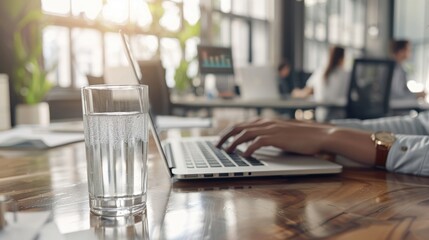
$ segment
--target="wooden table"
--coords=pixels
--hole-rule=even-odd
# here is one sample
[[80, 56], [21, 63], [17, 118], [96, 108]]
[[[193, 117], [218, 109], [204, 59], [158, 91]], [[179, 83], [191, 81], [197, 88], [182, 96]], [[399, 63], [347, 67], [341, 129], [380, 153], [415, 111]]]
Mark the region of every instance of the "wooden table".
[[[149, 183], [147, 212], [142, 216], [127, 221], [136, 220], [135, 224], [126, 224], [121, 219], [115, 222], [103, 220], [89, 213], [84, 144], [78, 143], [45, 151], [28, 151], [24, 152], [0, 151], [0, 192], [11, 196], [18, 201], [19, 211], [53, 210], [56, 224], [67, 239], [85, 231], [93, 233], [101, 239], [284, 239], [288, 238], [297, 239], [319, 238], [340, 239], [427, 239], [429, 235], [429, 178], [387, 173], [381, 170], [363, 169], [345, 169], [343, 173], [336, 175], [262, 178], [246, 179], [175, 182], [169, 179], [163, 163], [152, 142], [149, 151]], [[203, 135], [216, 133], [220, 129], [209, 129], [202, 131], [194, 129], [186, 131], [171, 130], [163, 135]], [[112, 227], [112, 223], [118, 226]]]

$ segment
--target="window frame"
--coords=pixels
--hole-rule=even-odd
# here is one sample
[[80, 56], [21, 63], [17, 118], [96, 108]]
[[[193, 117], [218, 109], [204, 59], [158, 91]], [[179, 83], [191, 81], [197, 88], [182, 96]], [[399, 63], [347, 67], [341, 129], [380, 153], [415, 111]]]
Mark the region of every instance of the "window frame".
[[[78, 16], [74, 16], [72, 12], [72, 0], [70, 0], [70, 8], [67, 14], [63, 15], [59, 15], [41, 10], [44, 16], [43, 21], [44, 26], [55, 26], [67, 28], [68, 38], [69, 63], [70, 84], [66, 87], [58, 86], [57, 82], [53, 83], [56, 85], [49, 95], [47, 99], [60, 98], [70, 91], [72, 96], [76, 96], [75, 92], [79, 89], [76, 84], [75, 67], [73, 61], [74, 57], [72, 33], [73, 28], [90, 29], [97, 31], [101, 36], [101, 56], [102, 70], [106, 65], [105, 33], [116, 33], [121, 29], [131, 37], [141, 35], [145, 36], [149, 35], [157, 37], [158, 47], [155, 56], [161, 57], [161, 39], [166, 38], [178, 38], [177, 33], [184, 27], [184, 2], [168, 0], [179, 7], [181, 14], [181, 28], [176, 32], [170, 32], [167, 30], [159, 31], [159, 27], [152, 29], [153, 28], [144, 29], [131, 21], [129, 15], [127, 21], [123, 24], [116, 24], [114, 23], [104, 24], [102, 20], [97, 19], [93, 20], [88, 20]], [[268, 48], [271, 40], [272, 22], [269, 18], [269, 13], [270, 3], [267, 3], [266, 12], [267, 10], [266, 18], [259, 18], [248, 15], [238, 14], [231, 12], [224, 12], [219, 7], [215, 7], [214, 0], [207, 4], [203, 2], [199, 4], [201, 15], [200, 21], [203, 22], [205, 17], [212, 18], [213, 13], [218, 14], [223, 18], [229, 19], [229, 43], [232, 44], [232, 29], [231, 25], [233, 20], [238, 20], [243, 21], [248, 25], [249, 29], [248, 35], [246, 39], [248, 43], [247, 54], [247, 63], [250, 64], [254, 63], [253, 28], [254, 24], [262, 24], [267, 30], [267, 38], [266, 40]], [[210, 32], [213, 23], [209, 20], [207, 27], [201, 27], [200, 38], [202, 43], [212, 43], [212, 35]], [[267, 62], [270, 59], [271, 51], [268, 49], [266, 54]], [[155, 23], [156, 27], [161, 24]], [[127, 0], [129, 4], [132, 0]]]
[[[341, 0], [326, 0], [325, 8], [324, 9], [325, 15], [324, 19], [325, 27], [325, 40], [318, 40], [316, 36], [316, 26], [318, 21], [312, 18], [312, 38], [310, 38], [304, 34], [304, 45], [303, 70], [308, 72], [312, 72], [317, 70], [317, 66], [314, 70], [310, 65], [309, 59], [307, 59], [309, 48], [307, 43], [311, 43], [313, 45], [319, 45], [323, 46], [325, 52], [328, 52], [331, 45], [339, 45], [345, 48], [348, 52], [352, 52], [352, 55], [357, 52], [362, 55], [365, 54], [366, 39], [364, 34], [362, 35], [363, 39], [363, 43], [361, 47], [356, 47], [353, 41], [355, 35], [355, 31], [351, 31], [350, 42], [346, 45], [342, 43], [342, 39], [338, 38], [338, 42], [332, 42], [330, 38], [330, 26], [329, 19], [332, 14], [331, 8], [335, 6], [334, 1], [338, 4], [337, 8], [339, 17], [337, 28], [341, 30], [343, 24], [341, 20], [344, 18], [345, 6], [345, 1]], [[363, 12], [360, 14], [363, 14], [362, 19], [363, 31], [365, 31], [366, 22], [367, 16], [367, 12], [366, 10], [368, 2], [364, 0], [349, 0], [355, 5], [357, 1], [361, 1]], [[304, 25], [306, 29], [308, 20], [308, 7], [304, 4]], [[356, 14], [354, 10], [352, 17], [354, 23]], [[328, 56], [322, 56], [322, 59], [324, 59]]]

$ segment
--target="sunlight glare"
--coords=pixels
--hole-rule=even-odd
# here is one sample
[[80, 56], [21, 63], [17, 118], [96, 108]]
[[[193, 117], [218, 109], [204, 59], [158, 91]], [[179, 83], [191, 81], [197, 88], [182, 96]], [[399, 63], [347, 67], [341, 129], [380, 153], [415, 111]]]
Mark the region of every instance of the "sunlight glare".
[[72, 14], [76, 16], [78, 16], [82, 13], [84, 13], [87, 18], [91, 20], [95, 20], [99, 15], [101, 11], [102, 7], [102, 0], [89, 0], [91, 1], [85, 0], [73, 0], [72, 3]]
[[187, 22], [192, 25], [195, 25], [199, 20], [201, 16], [201, 14], [199, 5], [200, 1], [198, 0], [185, 0], [184, 3], [184, 17]]
[[161, 26], [170, 31], [175, 32], [179, 30], [180, 26], [180, 10], [177, 6], [177, 5], [171, 2], [163, 2], [162, 7], [163, 5], [164, 10], [164, 14], [159, 21]]
[[231, 12], [231, 0], [221, 0], [220, 4], [220, 8], [222, 12]]
[[107, 0], [107, 1], [103, 9], [103, 18], [108, 21], [116, 23], [124, 23], [127, 21], [128, 17], [128, 1], [118, 0]]
[[57, 14], [65, 15], [69, 13], [70, 11], [70, 1], [68, 0], [43, 0], [41, 1], [42, 9], [43, 11], [52, 13]]
[[407, 86], [410, 91], [414, 93], [421, 92], [424, 90], [424, 85], [421, 83], [414, 80], [410, 80], [407, 82]]
[[153, 18], [148, 5], [146, 1], [138, 0], [133, 0], [131, 1], [130, 14], [130, 18], [131, 22], [134, 22], [141, 27], [149, 27], [153, 21]]

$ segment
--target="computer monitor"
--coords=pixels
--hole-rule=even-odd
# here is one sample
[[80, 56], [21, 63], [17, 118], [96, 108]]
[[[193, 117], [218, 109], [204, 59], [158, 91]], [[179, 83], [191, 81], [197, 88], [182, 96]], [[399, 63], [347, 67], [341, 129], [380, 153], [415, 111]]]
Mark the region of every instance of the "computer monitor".
[[224, 47], [204, 46], [200, 45], [196, 48], [198, 49], [198, 54], [200, 73], [203, 74], [212, 74], [229, 75], [233, 75], [234, 73], [232, 54], [232, 49], [228, 47]]

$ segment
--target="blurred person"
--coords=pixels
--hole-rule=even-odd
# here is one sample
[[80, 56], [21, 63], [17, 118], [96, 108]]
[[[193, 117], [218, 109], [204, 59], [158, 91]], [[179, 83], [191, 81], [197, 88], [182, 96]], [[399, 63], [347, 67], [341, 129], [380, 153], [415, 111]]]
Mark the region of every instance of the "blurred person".
[[426, 96], [426, 92], [420, 92], [414, 93], [409, 90], [407, 86], [407, 74], [404, 68], [404, 64], [411, 56], [411, 47], [412, 49], [411, 43], [407, 40], [394, 40], [391, 44], [391, 51], [393, 59], [396, 61], [396, 64], [392, 78], [391, 93], [390, 99], [394, 100], [401, 99], [416, 99], [422, 97], [422, 98]]
[[278, 72], [278, 81], [280, 93], [283, 95], [287, 95], [291, 94], [292, 90], [294, 89], [294, 85], [293, 80], [291, 77], [291, 66], [290, 62], [286, 59], [282, 60], [284, 61], [281, 61], [277, 68]]
[[[338, 103], [345, 104], [346, 102], [350, 75], [344, 68], [345, 49], [336, 45], [330, 51], [328, 64], [327, 66], [315, 71], [311, 76], [303, 89], [294, 89], [292, 92], [292, 97], [297, 98], [307, 98], [313, 95], [315, 101], [320, 102]], [[323, 122], [330, 119], [342, 117], [342, 112], [330, 110], [324, 107], [318, 107], [316, 110], [316, 120], [319, 122]]]

